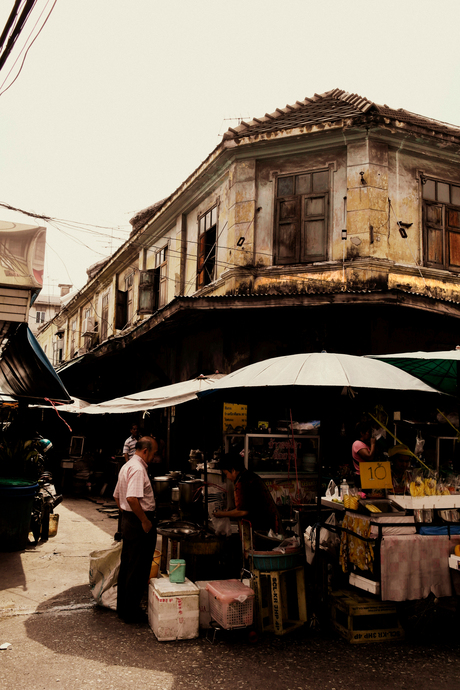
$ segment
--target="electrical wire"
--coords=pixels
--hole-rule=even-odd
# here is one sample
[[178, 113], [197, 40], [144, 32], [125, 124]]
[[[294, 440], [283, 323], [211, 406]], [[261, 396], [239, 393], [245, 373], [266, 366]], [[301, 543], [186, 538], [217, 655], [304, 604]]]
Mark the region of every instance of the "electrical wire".
[[[9, 86], [3, 89], [3, 87], [11, 73], [25, 47], [26, 43], [20, 53], [20, 54], [16, 60], [6, 78], [0, 87], [0, 96], [4, 94], [15, 82], [18, 78], [21, 72], [30, 49], [40, 34], [48, 20], [56, 4], [57, 0], [54, 0], [53, 6], [51, 8], [41, 27], [36, 35], [28, 47], [24, 55], [24, 57], [18, 72], [16, 76]], [[28, 41], [39, 21], [49, 2], [48, 0], [47, 4], [41, 13], [39, 18], [33, 28], [32, 31], [27, 40]]]

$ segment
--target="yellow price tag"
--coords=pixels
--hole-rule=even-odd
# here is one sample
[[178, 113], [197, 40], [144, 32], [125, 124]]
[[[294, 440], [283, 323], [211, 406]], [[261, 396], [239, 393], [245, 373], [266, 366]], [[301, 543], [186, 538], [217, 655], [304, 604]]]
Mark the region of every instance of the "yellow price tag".
[[361, 487], [364, 489], [393, 489], [391, 470], [391, 464], [389, 461], [379, 462], [360, 462], [359, 465], [360, 469]]

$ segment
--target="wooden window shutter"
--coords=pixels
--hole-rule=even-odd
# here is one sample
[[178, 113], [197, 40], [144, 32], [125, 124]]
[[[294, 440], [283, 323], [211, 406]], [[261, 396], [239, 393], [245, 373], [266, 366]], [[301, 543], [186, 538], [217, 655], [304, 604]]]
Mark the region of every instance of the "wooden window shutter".
[[300, 259], [302, 262], [313, 261], [321, 261], [327, 259], [327, 228], [328, 198], [328, 194], [318, 194], [303, 197], [303, 209], [301, 239], [301, 254]]
[[145, 314], [148, 313], [152, 313], [157, 310], [158, 306], [159, 278], [159, 272], [156, 268], [152, 270], [142, 271], [140, 272], [139, 293], [139, 313]]
[[199, 236], [198, 248], [198, 252], [197, 275], [197, 288], [202, 287], [205, 283], [205, 270], [204, 270], [206, 255], [206, 245], [207, 247], [206, 238], [206, 232]]
[[276, 220], [277, 226], [275, 246], [275, 259], [277, 264], [287, 264], [298, 263], [300, 259], [300, 225], [301, 197], [297, 196], [291, 196], [282, 198], [277, 201], [277, 209]]
[[425, 202], [423, 208], [423, 214], [425, 243], [426, 263], [431, 266], [440, 267], [444, 267], [444, 207], [440, 204]]

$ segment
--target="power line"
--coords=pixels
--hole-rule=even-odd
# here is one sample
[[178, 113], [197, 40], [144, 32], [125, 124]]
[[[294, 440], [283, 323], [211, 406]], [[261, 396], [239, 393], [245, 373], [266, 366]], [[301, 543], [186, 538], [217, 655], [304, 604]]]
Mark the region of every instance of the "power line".
[[[40, 34], [48, 20], [56, 4], [57, 0], [55, 0], [49, 12], [42, 25], [25, 52], [23, 60], [21, 64], [18, 72], [16, 76], [10, 84], [4, 89], [0, 91], [0, 96], [8, 90], [15, 82], [19, 76], [21, 72], [30, 49]], [[47, 0], [47, 4], [41, 13], [31, 32], [7, 76], [1, 85], [0, 89], [2, 89], [15, 66], [26, 46], [31, 36], [42, 16], [45, 10], [48, 5], [50, 0]], [[34, 3], [37, 0], [33, 0]]]

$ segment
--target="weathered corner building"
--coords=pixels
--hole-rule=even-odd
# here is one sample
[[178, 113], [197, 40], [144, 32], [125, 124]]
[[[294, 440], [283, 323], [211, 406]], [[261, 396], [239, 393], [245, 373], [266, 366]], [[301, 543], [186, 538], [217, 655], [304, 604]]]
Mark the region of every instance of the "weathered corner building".
[[229, 130], [212, 153], [172, 195], [133, 217], [131, 238], [109, 259], [93, 267], [86, 285], [44, 329], [39, 337], [71, 393], [84, 398], [103, 399], [219, 370], [225, 373], [262, 358], [302, 351], [327, 350], [359, 354], [452, 348], [460, 342], [460, 128], [400, 109], [395, 110], [337, 89], [297, 102]]

